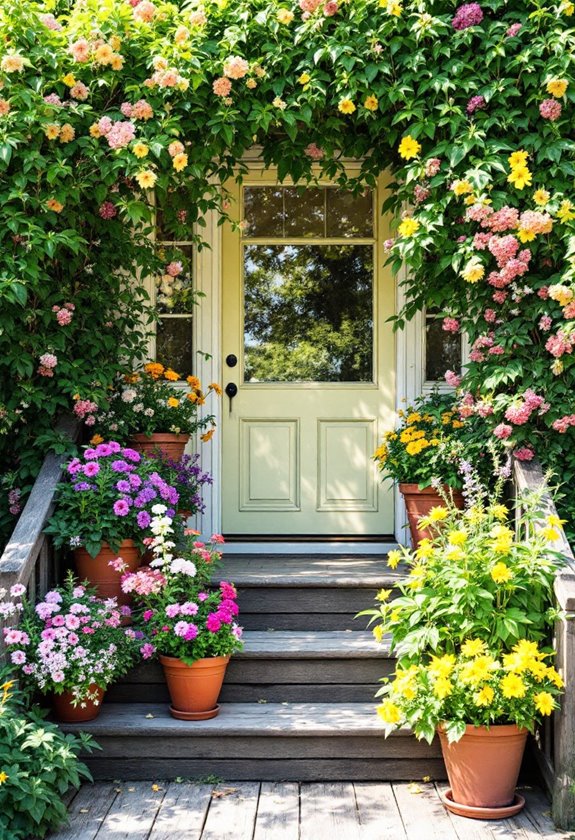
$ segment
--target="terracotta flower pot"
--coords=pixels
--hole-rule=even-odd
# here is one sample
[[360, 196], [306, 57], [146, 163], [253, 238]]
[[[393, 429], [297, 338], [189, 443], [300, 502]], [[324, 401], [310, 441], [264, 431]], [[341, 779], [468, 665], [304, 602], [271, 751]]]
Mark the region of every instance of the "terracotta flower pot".
[[104, 598], [116, 597], [119, 605], [125, 605], [131, 603], [131, 595], [122, 592], [120, 581], [122, 576], [109, 565], [109, 561], [121, 557], [127, 565], [129, 571], [135, 571], [141, 564], [141, 557], [138, 549], [132, 540], [123, 540], [118, 552], [113, 552], [108, 544], [104, 542], [98, 555], [94, 558], [83, 548], [75, 549], [74, 554], [75, 565], [80, 580], [88, 580], [96, 589], [98, 596]]
[[174, 718], [186, 720], [200, 720], [214, 717], [219, 713], [218, 699], [230, 656], [211, 657], [198, 660], [191, 665], [187, 665], [177, 658], [160, 655], [160, 659], [164, 672], [172, 703], [170, 712]]
[[164, 458], [174, 460], [180, 460], [183, 454], [186, 445], [189, 439], [189, 435], [185, 434], [163, 433], [155, 433], [149, 436], [142, 434], [138, 434], [134, 435], [130, 438], [133, 448], [141, 454], [150, 455], [159, 453]]
[[91, 695], [97, 695], [96, 700], [87, 699], [76, 705], [72, 703], [75, 695], [70, 691], [59, 694], [53, 693], [51, 697], [51, 703], [55, 718], [59, 721], [65, 723], [69, 723], [84, 722], [95, 719], [100, 713], [102, 700], [104, 695], [104, 690], [95, 684], [90, 684], [89, 691]]
[[[399, 488], [404, 498], [413, 546], [417, 547], [423, 538], [433, 538], [434, 534], [430, 529], [419, 529], [418, 524], [419, 518], [427, 515], [433, 507], [445, 507], [445, 501], [434, 488], [428, 487], [420, 490], [417, 484], [400, 483]], [[451, 488], [444, 486], [444, 490], [449, 498], [452, 493], [455, 506], [461, 510], [464, 506], [464, 499], [460, 492], [451, 490]]]
[[[469, 724], [462, 738], [457, 742], [449, 744], [444, 730], [439, 726], [438, 731], [450, 786], [452, 798], [455, 808], [458, 804], [482, 810], [480, 816], [490, 818], [484, 809], [492, 809], [497, 818], [497, 810], [507, 808], [514, 803], [517, 782], [528, 732], [514, 724], [475, 727]], [[449, 801], [443, 800], [449, 809]]]

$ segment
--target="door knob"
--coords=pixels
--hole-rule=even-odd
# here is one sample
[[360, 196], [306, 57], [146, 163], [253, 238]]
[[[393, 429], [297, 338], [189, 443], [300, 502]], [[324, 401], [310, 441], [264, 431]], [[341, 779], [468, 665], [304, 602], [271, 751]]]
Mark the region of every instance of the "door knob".
[[227, 366], [231, 368], [235, 367], [237, 364], [237, 356], [234, 354], [229, 354], [228, 356], [227, 354], [225, 361]]
[[228, 383], [225, 388], [225, 392], [227, 396], [231, 399], [232, 399], [237, 395], [238, 389], [237, 385], [234, 383]]

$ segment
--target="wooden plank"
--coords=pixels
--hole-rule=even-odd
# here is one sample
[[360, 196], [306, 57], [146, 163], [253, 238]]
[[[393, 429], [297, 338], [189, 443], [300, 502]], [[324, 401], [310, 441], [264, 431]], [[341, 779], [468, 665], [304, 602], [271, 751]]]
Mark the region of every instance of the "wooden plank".
[[240, 784], [232, 783], [228, 785], [221, 785], [214, 789], [201, 840], [252, 840], [255, 826], [258, 803], [260, 784], [256, 783]]
[[325, 783], [323, 784], [305, 784], [301, 786], [300, 801], [301, 817], [300, 840], [318, 840], [318, 838], [345, 838], [345, 840], [361, 840], [359, 818], [356, 806], [354, 789], [352, 783]]
[[[393, 783], [393, 789], [408, 840], [458, 840], [454, 827], [441, 802], [433, 785], [422, 783], [402, 784]], [[420, 776], [415, 775], [411, 778], [422, 778], [425, 772]], [[435, 777], [431, 769], [429, 774]]]
[[553, 802], [552, 813], [555, 824], [561, 828], [569, 828], [575, 826], [575, 647], [575, 621], [562, 617], [555, 624], [556, 666], [565, 684], [564, 692], [560, 698], [560, 709], [554, 713], [554, 734], [553, 743], [554, 747], [553, 764], [555, 775], [553, 790]]
[[[362, 589], [355, 587], [339, 588], [315, 587], [290, 589], [286, 587], [248, 588], [238, 587], [238, 603], [241, 616], [244, 612], [268, 614], [272, 616], [276, 613], [330, 613], [355, 614], [373, 605], [378, 589]], [[359, 624], [358, 629], [364, 629], [367, 621], [363, 624]]]
[[167, 785], [164, 797], [149, 836], [149, 840], [196, 840], [200, 840], [207, 813], [212, 795], [212, 785], [187, 783], [171, 783]]
[[402, 820], [390, 782], [380, 783], [365, 783], [355, 782], [354, 787], [361, 831], [361, 840], [402, 840], [406, 838]]
[[254, 835], [252, 840], [299, 840], [299, 787], [297, 783], [270, 783], [264, 782], [261, 786]]
[[437, 744], [429, 746], [426, 742], [404, 737], [360, 737], [348, 736], [343, 743], [341, 737], [289, 737], [275, 736], [261, 737], [247, 736], [194, 738], [192, 727], [188, 738], [163, 736], [151, 739], [144, 731], [138, 736], [126, 738], [121, 735], [98, 737], [98, 741], [106, 758], [114, 759], [141, 757], [143, 761], [148, 757], [182, 759], [190, 757], [197, 759], [224, 759], [230, 757], [237, 759], [255, 759], [273, 757], [277, 759], [318, 758], [338, 758], [344, 753], [347, 758], [384, 759], [415, 759], [438, 758], [441, 754]]
[[361, 781], [403, 780], [422, 777], [428, 774], [437, 779], [445, 778], [445, 771], [442, 759], [435, 758], [413, 759], [349, 759], [345, 757], [345, 742], [342, 742], [342, 756], [336, 759], [283, 759], [265, 758], [237, 760], [232, 757], [227, 759], [196, 759], [192, 756], [184, 759], [155, 759], [151, 753], [144, 763], [141, 758], [108, 759], [104, 757], [84, 757], [95, 779], [141, 779], [143, 775], [151, 775], [156, 778], [173, 779], [180, 777], [192, 780], [201, 780], [209, 774], [224, 779], [270, 781], [314, 781], [329, 780], [346, 781], [350, 779]]
[[216, 580], [229, 578], [239, 586], [267, 587], [272, 586], [293, 587], [320, 586], [346, 586], [366, 588], [380, 588], [387, 585], [392, 586], [404, 576], [405, 570], [399, 568], [395, 570], [388, 569], [386, 555], [324, 555], [320, 554], [292, 555], [288, 554], [266, 555], [257, 554], [251, 555], [233, 554], [233, 550], [224, 549], [223, 564], [217, 568]]
[[108, 783], [84, 784], [70, 804], [68, 813], [69, 817], [69, 824], [51, 835], [49, 840], [94, 840], [117, 796], [116, 789], [117, 785]]
[[[224, 682], [219, 699], [220, 703], [266, 703], [299, 702], [304, 695], [309, 703], [360, 703], [375, 702], [374, 696], [379, 684], [374, 682], [348, 685], [334, 684], [270, 684], [266, 683], [256, 684], [229, 684]], [[169, 704], [169, 694], [165, 684], [118, 683], [108, 688], [105, 702], [137, 704], [141, 702], [160, 704]], [[386, 669], [382, 669], [382, 676]]]
[[573, 836], [573, 831], [563, 831], [555, 827], [552, 817], [550, 801], [542, 790], [536, 787], [532, 787], [519, 790], [526, 797], [526, 805], [524, 814], [535, 828], [548, 840], [572, 840]]
[[[149, 781], [128, 784], [124, 781], [118, 788], [117, 796], [103, 822], [98, 835], [98, 840], [147, 840], [149, 834], [165, 794], [165, 789], [160, 784], [157, 791], [153, 789], [153, 783]], [[148, 773], [150, 768], [141, 762], [141, 772]]]
[[364, 629], [368, 621], [363, 617], [355, 619], [354, 614], [336, 613], [332, 612], [322, 613], [295, 613], [291, 612], [281, 613], [252, 613], [242, 610], [241, 615], [241, 623], [245, 630], [273, 630], [277, 631], [306, 630], [320, 630], [331, 631]]

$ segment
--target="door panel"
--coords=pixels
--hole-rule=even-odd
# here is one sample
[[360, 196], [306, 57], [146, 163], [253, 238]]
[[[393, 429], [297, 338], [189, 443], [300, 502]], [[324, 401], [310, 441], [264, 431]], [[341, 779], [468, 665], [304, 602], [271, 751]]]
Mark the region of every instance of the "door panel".
[[273, 171], [246, 176], [242, 188], [234, 184], [236, 219], [242, 225], [225, 224], [223, 238], [223, 358], [232, 353], [238, 357], [238, 366], [223, 369], [223, 384], [237, 384], [237, 396], [225, 402], [222, 423], [223, 459], [223, 532], [229, 535], [277, 535], [376, 536], [393, 534], [393, 494], [389, 485], [383, 486], [372, 459], [380, 435], [394, 424], [395, 380], [394, 338], [387, 320], [393, 312], [395, 291], [392, 278], [384, 265], [381, 243], [390, 233], [376, 209], [383, 201], [382, 189], [355, 197], [327, 184], [305, 190], [275, 184]]

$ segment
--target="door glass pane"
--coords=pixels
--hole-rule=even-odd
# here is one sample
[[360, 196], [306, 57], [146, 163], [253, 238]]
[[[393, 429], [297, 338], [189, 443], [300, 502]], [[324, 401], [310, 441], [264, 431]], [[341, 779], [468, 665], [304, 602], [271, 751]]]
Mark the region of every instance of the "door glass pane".
[[300, 237], [321, 238], [325, 237], [325, 190], [320, 188], [299, 189], [295, 188], [284, 188], [285, 237]]
[[290, 382], [305, 381], [328, 382], [372, 382], [373, 375], [373, 245], [329, 245], [244, 245], [244, 381], [249, 382]]
[[156, 358], [161, 362], [168, 365], [182, 376], [194, 374], [194, 361], [192, 335], [192, 318], [176, 318], [164, 317], [159, 319], [157, 326], [156, 343]]
[[245, 235], [251, 237], [282, 237], [284, 233], [284, 220], [283, 187], [245, 187], [244, 192], [244, 221], [246, 226]]
[[326, 222], [326, 237], [345, 237], [368, 238], [373, 237], [373, 195], [371, 190], [366, 190], [362, 193], [355, 195], [350, 192], [334, 188], [326, 188], [326, 195], [327, 215]]
[[425, 377], [426, 381], [443, 381], [446, 370], [451, 370], [457, 373], [461, 370], [462, 362], [461, 335], [447, 332], [442, 329], [442, 319], [435, 317], [426, 317], [426, 324]]

